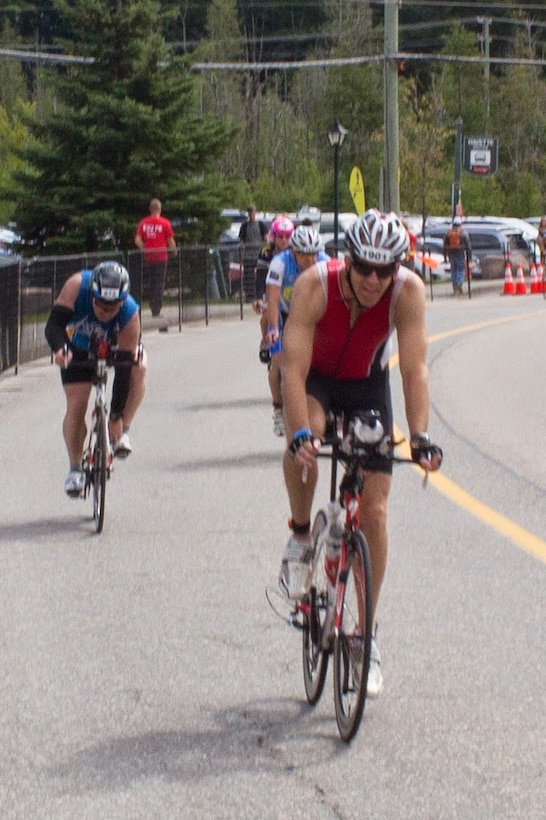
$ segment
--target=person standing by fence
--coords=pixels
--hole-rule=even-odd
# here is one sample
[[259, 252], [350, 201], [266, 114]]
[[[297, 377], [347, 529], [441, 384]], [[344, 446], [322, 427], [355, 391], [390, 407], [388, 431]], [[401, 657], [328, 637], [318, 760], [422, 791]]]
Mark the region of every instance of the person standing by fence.
[[150, 215], [142, 219], [138, 225], [135, 237], [135, 244], [143, 253], [143, 265], [145, 278], [148, 286], [149, 303], [153, 318], [161, 316], [168, 260], [168, 251], [176, 252], [176, 244], [172, 227], [170, 221], [166, 218], [161, 216], [162, 204], [158, 198], [152, 198], [149, 207]]
[[250, 205], [247, 209], [248, 217], [241, 225], [239, 233], [239, 262], [242, 269], [242, 285], [244, 293], [251, 296], [255, 291], [255, 270], [258, 255], [264, 243], [268, 241], [268, 232], [266, 224], [261, 220], [257, 219], [256, 205]]

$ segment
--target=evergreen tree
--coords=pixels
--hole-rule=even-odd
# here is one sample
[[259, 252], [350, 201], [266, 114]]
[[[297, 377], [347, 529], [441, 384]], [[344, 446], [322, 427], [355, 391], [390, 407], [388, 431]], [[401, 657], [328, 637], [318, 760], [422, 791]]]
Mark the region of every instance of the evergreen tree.
[[15, 175], [17, 208], [15, 215], [23, 230], [39, 229], [47, 238], [47, 249], [57, 252], [96, 250], [102, 236], [112, 232], [121, 247], [131, 247], [136, 225], [152, 195], [161, 197], [170, 216], [184, 216], [193, 233], [180, 236], [180, 240], [197, 239], [209, 240], [216, 235], [220, 210], [225, 200], [225, 189], [212, 170], [233, 136], [221, 119], [198, 115], [195, 96], [196, 81], [186, 60], [171, 57], [161, 33], [161, 4], [155, 0], [83, 0], [73, 3], [57, 0], [56, 6], [73, 33], [66, 50], [90, 61], [50, 73], [58, 103], [57, 112], [26, 118], [31, 140], [18, 151], [27, 168]]

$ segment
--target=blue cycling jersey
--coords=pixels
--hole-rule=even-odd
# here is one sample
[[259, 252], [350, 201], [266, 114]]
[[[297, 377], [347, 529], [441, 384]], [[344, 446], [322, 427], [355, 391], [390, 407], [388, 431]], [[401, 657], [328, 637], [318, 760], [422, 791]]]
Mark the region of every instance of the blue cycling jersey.
[[[265, 284], [269, 284], [277, 286], [281, 288], [279, 308], [282, 313], [288, 314], [292, 292], [296, 280], [302, 271], [298, 266], [293, 253], [289, 248], [275, 255], [271, 261]], [[317, 262], [327, 260], [330, 258], [324, 251], [320, 250], [317, 255]]]
[[105, 338], [111, 341], [115, 334], [122, 330], [139, 310], [139, 306], [132, 296], [128, 295], [123, 302], [119, 311], [112, 319], [105, 322], [100, 322], [95, 315], [92, 304], [92, 295], [90, 286], [92, 270], [83, 270], [81, 286], [75, 304], [74, 315], [66, 327], [66, 331], [72, 348], [83, 351], [89, 351], [92, 338]]

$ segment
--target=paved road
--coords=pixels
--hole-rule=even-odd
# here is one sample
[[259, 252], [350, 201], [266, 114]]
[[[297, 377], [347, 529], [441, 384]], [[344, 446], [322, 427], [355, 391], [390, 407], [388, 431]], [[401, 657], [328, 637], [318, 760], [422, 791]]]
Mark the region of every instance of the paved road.
[[[444, 478], [454, 482], [423, 489], [413, 468], [398, 469], [391, 508], [392, 541], [389, 571], [381, 603], [379, 634], [386, 682], [381, 700], [367, 707], [362, 731], [348, 748], [337, 739], [330, 683], [316, 710], [304, 703], [299, 636], [275, 617], [265, 601], [264, 587], [275, 582], [286, 533], [287, 508], [279, 463], [283, 444], [272, 436], [264, 367], [257, 358], [257, 326], [253, 318], [184, 326], [182, 332], [145, 334], [151, 366], [148, 395], [133, 430], [134, 455], [117, 468], [108, 489], [105, 531], [94, 536], [89, 505], [62, 497], [66, 467], [60, 432], [63, 401], [56, 370], [43, 361], [0, 379], [0, 646], [2, 669], [0, 727], [0, 815], [4, 818], [361, 818], [543, 818], [546, 787], [545, 666], [546, 494], [543, 330], [545, 303], [532, 297], [510, 299], [484, 294], [472, 301], [438, 298], [429, 306], [430, 355], [433, 408], [431, 429], [446, 451]], [[477, 501], [506, 518], [489, 520]], [[393, 380], [398, 409], [401, 395], [395, 369]]]

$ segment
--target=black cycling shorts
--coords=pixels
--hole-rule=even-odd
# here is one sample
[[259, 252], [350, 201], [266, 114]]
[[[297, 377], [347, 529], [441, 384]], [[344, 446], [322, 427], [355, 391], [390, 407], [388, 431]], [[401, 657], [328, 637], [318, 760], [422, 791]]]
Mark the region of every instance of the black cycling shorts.
[[[372, 377], [358, 380], [341, 380], [325, 376], [314, 370], [310, 371], [306, 384], [306, 392], [318, 400], [326, 414], [333, 412], [337, 414], [342, 413], [346, 419], [350, 417], [359, 411], [372, 410], [379, 411], [384, 429], [386, 434], [393, 436], [393, 419], [389, 372], [386, 368], [376, 373]], [[392, 474], [393, 464], [389, 459], [378, 455], [370, 459], [369, 471]]]

